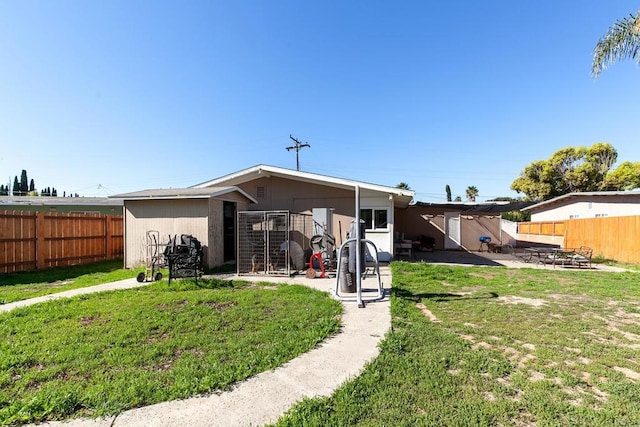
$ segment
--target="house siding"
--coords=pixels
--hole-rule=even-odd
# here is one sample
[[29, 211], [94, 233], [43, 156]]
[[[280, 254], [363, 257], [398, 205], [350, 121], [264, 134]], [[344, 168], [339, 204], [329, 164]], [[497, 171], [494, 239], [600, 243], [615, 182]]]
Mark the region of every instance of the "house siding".
[[549, 221], [553, 221], [577, 218], [594, 218], [598, 216], [607, 216], [612, 217], [640, 215], [640, 196], [610, 195], [612, 196], [582, 197], [569, 198], [565, 200], [560, 200], [548, 207], [544, 206], [531, 211], [531, 222]]
[[204, 246], [205, 259], [209, 259], [208, 240], [208, 225], [209, 205], [207, 199], [174, 199], [172, 200], [139, 200], [125, 201], [125, 268], [137, 268], [144, 265], [147, 255], [146, 235], [148, 230], [158, 230], [160, 234], [160, 244], [167, 244], [170, 235], [190, 234], [197, 238]]

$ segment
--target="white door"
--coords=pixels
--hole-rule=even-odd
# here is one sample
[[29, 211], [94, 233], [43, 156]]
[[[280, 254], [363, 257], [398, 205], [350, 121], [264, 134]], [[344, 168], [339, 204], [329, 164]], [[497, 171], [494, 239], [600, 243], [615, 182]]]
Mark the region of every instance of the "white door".
[[445, 221], [444, 226], [445, 230], [444, 243], [444, 249], [447, 250], [453, 249], [454, 250], [460, 249], [461, 244], [460, 219], [460, 214], [457, 212], [445, 212]]

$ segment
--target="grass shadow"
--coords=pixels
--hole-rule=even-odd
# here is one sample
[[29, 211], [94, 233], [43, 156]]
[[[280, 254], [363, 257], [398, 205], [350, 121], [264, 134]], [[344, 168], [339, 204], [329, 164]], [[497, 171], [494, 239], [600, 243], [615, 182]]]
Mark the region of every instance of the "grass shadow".
[[512, 258], [504, 254], [494, 254], [486, 252], [480, 253], [476, 253], [465, 251], [446, 250], [444, 251], [422, 252], [415, 252], [412, 260], [406, 260], [409, 262], [419, 262], [443, 264], [464, 265], [482, 266], [503, 267], [505, 266], [498, 261], [503, 258]]
[[221, 289], [240, 288], [245, 287], [250, 283], [245, 281], [240, 280], [224, 279], [212, 277], [201, 277], [196, 280], [194, 277], [185, 277], [183, 278], [173, 278], [170, 284], [167, 280], [153, 283], [153, 289], [165, 291], [183, 291], [207, 289], [212, 290]]
[[426, 299], [432, 300], [436, 302], [448, 302], [455, 301], [474, 300], [491, 299], [498, 298], [499, 294], [492, 292], [485, 292], [473, 294], [438, 293], [413, 293], [405, 289], [399, 288], [391, 288], [391, 294], [399, 298], [418, 303]]

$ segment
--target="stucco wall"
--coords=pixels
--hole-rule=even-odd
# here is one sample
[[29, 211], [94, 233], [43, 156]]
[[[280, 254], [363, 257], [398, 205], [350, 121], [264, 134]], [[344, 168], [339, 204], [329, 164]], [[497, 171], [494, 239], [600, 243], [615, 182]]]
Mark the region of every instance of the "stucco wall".
[[[435, 238], [435, 250], [444, 250], [444, 212], [450, 212], [451, 208], [409, 206], [407, 209], [396, 210], [396, 231], [409, 240], [419, 240], [420, 234]], [[461, 243], [463, 247], [471, 251], [479, 250], [480, 245], [478, 240], [480, 236], [489, 236], [496, 243], [500, 244], [500, 214], [472, 214], [462, 211], [460, 215]]]

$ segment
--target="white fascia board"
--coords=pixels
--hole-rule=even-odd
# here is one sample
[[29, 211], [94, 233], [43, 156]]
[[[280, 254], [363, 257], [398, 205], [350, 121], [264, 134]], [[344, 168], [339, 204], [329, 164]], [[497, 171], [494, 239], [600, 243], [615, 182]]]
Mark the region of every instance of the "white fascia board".
[[264, 165], [259, 165], [246, 169], [209, 181], [194, 186], [191, 188], [202, 188], [219, 185], [225, 183], [232, 185], [236, 185], [250, 181], [263, 174], [266, 176], [280, 176], [306, 182], [323, 184], [345, 189], [353, 189], [356, 185], [363, 189], [390, 194], [397, 196], [411, 198], [415, 197], [415, 192], [391, 187], [322, 175], [311, 173]]

